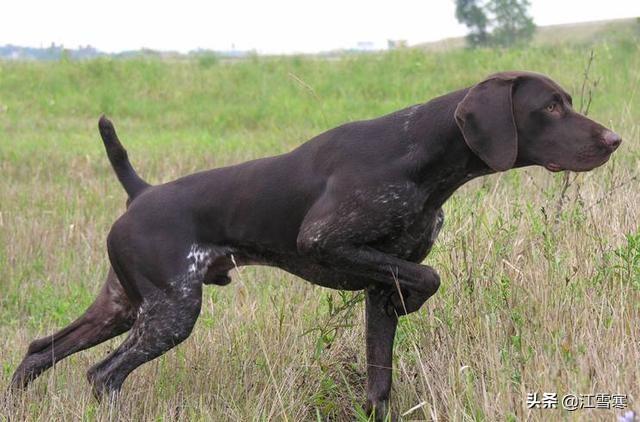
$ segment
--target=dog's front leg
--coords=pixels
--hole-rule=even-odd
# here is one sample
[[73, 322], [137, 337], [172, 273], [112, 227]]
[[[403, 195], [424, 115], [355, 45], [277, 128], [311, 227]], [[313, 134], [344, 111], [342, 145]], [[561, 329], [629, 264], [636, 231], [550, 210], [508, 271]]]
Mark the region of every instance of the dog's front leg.
[[336, 273], [344, 277], [343, 285], [348, 284], [350, 280], [359, 284], [365, 283], [369, 286], [383, 290], [386, 295], [386, 305], [388, 313], [395, 313], [399, 315], [406, 315], [417, 311], [424, 303], [430, 297], [438, 290], [440, 283], [440, 278], [436, 270], [429, 266], [418, 264], [400, 259], [367, 246], [336, 245], [312, 243], [312, 247], [304, 246], [298, 249], [303, 253], [314, 255], [316, 260], [323, 265], [330, 266]]
[[417, 311], [427, 299], [439, 289], [440, 277], [432, 267], [409, 261], [374, 247], [381, 239], [394, 235], [394, 228], [389, 223], [387, 213], [367, 208], [342, 208], [335, 204], [341, 202], [330, 197], [321, 200], [309, 211], [300, 228], [297, 240], [297, 250], [299, 254], [322, 266], [329, 268], [336, 274], [335, 288], [354, 288], [361, 289], [368, 286], [384, 289], [387, 293], [387, 305], [399, 315], [404, 315]]
[[389, 403], [392, 378], [392, 350], [398, 319], [395, 313], [388, 313], [387, 306], [389, 292], [384, 289], [371, 288], [366, 291], [366, 347], [367, 369], [367, 394], [366, 411], [368, 415], [373, 415], [376, 421], [393, 420]]

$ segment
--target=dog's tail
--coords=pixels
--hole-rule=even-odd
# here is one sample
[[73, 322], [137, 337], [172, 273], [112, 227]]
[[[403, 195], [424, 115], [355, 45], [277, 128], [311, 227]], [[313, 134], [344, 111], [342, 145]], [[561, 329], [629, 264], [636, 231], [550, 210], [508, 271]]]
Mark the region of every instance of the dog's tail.
[[118, 138], [112, 122], [102, 115], [99, 121], [99, 129], [108, 157], [115, 172], [120, 182], [129, 196], [129, 200], [132, 200], [151, 185], [139, 177], [129, 160], [127, 152], [120, 142]]

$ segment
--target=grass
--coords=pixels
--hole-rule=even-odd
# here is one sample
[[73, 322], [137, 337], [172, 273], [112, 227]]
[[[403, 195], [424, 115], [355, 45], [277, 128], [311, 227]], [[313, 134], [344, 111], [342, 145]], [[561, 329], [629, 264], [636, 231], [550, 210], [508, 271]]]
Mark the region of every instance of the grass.
[[[418, 313], [401, 319], [396, 341], [393, 404], [398, 415], [418, 406], [405, 418], [447, 420], [610, 420], [622, 410], [585, 409], [576, 411], [527, 409], [528, 392], [627, 394], [631, 409], [640, 410], [640, 330], [640, 252], [638, 171], [640, 119], [640, 47], [635, 36], [572, 45], [536, 46], [526, 49], [431, 52], [407, 49], [378, 55], [347, 56], [333, 61], [305, 57], [257, 58], [231, 63], [217, 61], [99, 60], [82, 62], [30, 63], [0, 62], [0, 389], [7, 385], [29, 342], [69, 323], [93, 301], [107, 271], [105, 236], [124, 206], [125, 196], [110, 169], [97, 132], [97, 118], [103, 111], [112, 117], [136, 167], [150, 182], [160, 183], [194, 171], [287, 151], [315, 134], [346, 121], [374, 117], [476, 82], [488, 74], [503, 69], [530, 69], [548, 74], [573, 93], [578, 104], [589, 48], [596, 53], [590, 76], [598, 81], [589, 115], [619, 132], [626, 141], [607, 166], [572, 177], [566, 190], [564, 177], [533, 168], [490, 176], [465, 185], [445, 206], [446, 224], [427, 262], [440, 270], [444, 284]], [[181, 346], [136, 371], [125, 383], [124, 398], [116, 407], [94, 402], [84, 377], [85, 370], [119, 344], [122, 337], [65, 360], [35, 382], [24, 395], [0, 396], [0, 419], [29, 420], [345, 420], [361, 419], [365, 376], [362, 297], [315, 287], [279, 270], [250, 267], [235, 275], [231, 286], [206, 288], [202, 314], [192, 336]]]

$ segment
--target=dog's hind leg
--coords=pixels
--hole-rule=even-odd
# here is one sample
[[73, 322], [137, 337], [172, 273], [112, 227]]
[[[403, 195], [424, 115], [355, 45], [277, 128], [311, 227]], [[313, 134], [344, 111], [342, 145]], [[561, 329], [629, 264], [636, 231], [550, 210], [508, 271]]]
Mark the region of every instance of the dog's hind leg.
[[29, 346], [27, 353], [14, 373], [11, 384], [12, 388], [16, 389], [25, 388], [28, 384], [53, 365], [66, 357], [77, 352], [94, 346], [118, 335], [130, 329], [135, 319], [135, 309], [125, 294], [113, 270], [110, 269], [105, 284], [93, 304], [86, 310], [84, 314], [68, 326], [53, 335], [33, 341]]
[[94, 394], [99, 400], [104, 395], [111, 395], [118, 392], [128, 375], [139, 366], [160, 356], [186, 339], [190, 334], [199, 315], [201, 307], [203, 278], [214, 259], [209, 249], [200, 249], [194, 245], [191, 249], [167, 242], [153, 244], [152, 250], [147, 243], [136, 244], [130, 237], [130, 233], [135, 233], [136, 228], [124, 219], [125, 223], [116, 223], [109, 236], [107, 243], [112, 266], [125, 289], [136, 293], [139, 298], [136, 319], [128, 336], [121, 345], [101, 362], [93, 366], [87, 373], [87, 378], [93, 387]]
[[151, 294], [145, 296], [139, 308], [137, 318], [128, 336], [123, 343], [104, 360], [91, 368], [86, 375], [93, 387], [94, 395], [99, 399], [104, 395], [118, 392], [123, 382], [130, 373], [139, 366], [163, 354], [183, 341], [189, 336], [200, 313], [201, 303], [202, 285], [201, 281], [183, 280], [183, 284], [177, 289], [157, 289]]

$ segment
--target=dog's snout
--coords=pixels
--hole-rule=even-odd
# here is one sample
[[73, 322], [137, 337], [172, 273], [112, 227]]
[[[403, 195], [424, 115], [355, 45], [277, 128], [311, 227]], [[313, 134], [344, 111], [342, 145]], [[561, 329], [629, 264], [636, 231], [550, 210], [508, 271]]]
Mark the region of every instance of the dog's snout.
[[602, 142], [608, 147], [613, 150], [617, 149], [621, 143], [622, 142], [622, 138], [616, 133], [612, 131], [608, 130], [606, 130], [602, 138]]

